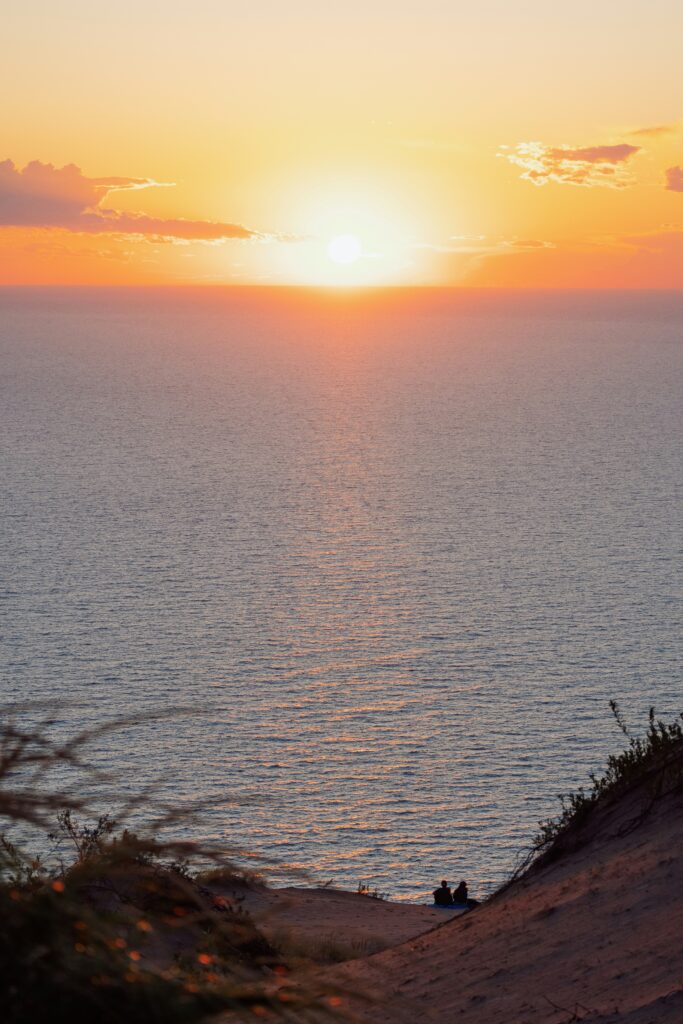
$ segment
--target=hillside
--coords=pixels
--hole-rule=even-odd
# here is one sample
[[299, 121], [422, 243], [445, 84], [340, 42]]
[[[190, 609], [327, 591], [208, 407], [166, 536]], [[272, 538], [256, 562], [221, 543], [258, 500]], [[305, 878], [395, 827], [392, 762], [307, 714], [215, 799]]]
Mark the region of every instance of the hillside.
[[395, 948], [338, 967], [325, 975], [370, 999], [353, 1007], [363, 1021], [414, 1024], [418, 1021], [465, 1022], [469, 1024], [570, 1024], [573, 1020], [606, 1024], [682, 1024], [683, 1012], [683, 796], [679, 782], [653, 801], [651, 777], [598, 805], [585, 824], [569, 835], [557, 860], [533, 868], [494, 899], [474, 911]]
[[[559, 821], [543, 825], [532, 866], [486, 903], [455, 918], [431, 907], [394, 903], [326, 887], [273, 889], [227, 865], [198, 874], [191, 871], [185, 855], [202, 853], [200, 846], [115, 833], [115, 823], [104, 814], [92, 827], [76, 819], [77, 804], [57, 814], [59, 833], [50, 838], [70, 841], [76, 859], [50, 868], [0, 837], [1, 964], [9, 985], [0, 986], [3, 1021], [51, 1021], [56, 999], [64, 1019], [141, 1022], [200, 1021], [230, 1008], [226, 1021], [264, 1018], [317, 1022], [339, 1015], [368, 1024], [413, 1024], [424, 1021], [478, 1024], [682, 1024], [683, 1015], [683, 727], [676, 721], [667, 727], [652, 716], [645, 739], [630, 738], [627, 750], [610, 758], [604, 775], [566, 801]], [[46, 821], [62, 798], [60, 793], [35, 794], [0, 786], [0, 814], [11, 820]], [[60, 750], [43, 753], [42, 734], [23, 734], [8, 726], [0, 783], [13, 777], [4, 765], [65, 758]]]

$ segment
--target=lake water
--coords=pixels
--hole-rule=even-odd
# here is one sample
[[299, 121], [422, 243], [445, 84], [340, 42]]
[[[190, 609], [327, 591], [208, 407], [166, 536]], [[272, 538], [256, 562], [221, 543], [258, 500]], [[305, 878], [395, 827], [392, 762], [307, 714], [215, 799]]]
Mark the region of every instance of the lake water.
[[422, 898], [442, 877], [467, 879], [480, 895], [506, 876], [539, 818], [555, 811], [557, 794], [583, 782], [621, 742], [607, 706], [613, 696], [639, 730], [651, 704], [667, 715], [681, 710], [681, 421], [683, 386], [683, 294], [508, 295], [433, 291], [359, 295], [253, 289], [229, 291], [11, 291], [0, 292], [3, 528], [0, 616], [3, 702], [51, 699], [63, 730], [178, 705], [198, 712], [128, 727], [95, 743], [94, 760], [121, 770], [123, 793], [163, 776], [177, 803], [206, 802], [203, 833], [309, 869], [313, 878], [355, 888], [359, 879], [404, 900]]

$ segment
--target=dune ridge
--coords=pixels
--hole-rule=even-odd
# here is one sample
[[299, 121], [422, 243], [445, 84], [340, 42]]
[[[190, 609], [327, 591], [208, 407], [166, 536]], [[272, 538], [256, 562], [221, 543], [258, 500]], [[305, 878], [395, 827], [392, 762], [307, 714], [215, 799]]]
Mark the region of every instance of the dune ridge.
[[[537, 864], [490, 901], [474, 911], [392, 949], [342, 965], [325, 976], [372, 997], [353, 1008], [365, 1022], [465, 1021], [469, 1024], [570, 1024], [579, 1021], [607, 1024], [681, 1024], [683, 1017], [683, 800], [679, 770], [674, 784], [653, 794], [651, 778], [645, 778], [603, 803], [553, 857]], [[683, 746], [675, 754], [680, 769]]]

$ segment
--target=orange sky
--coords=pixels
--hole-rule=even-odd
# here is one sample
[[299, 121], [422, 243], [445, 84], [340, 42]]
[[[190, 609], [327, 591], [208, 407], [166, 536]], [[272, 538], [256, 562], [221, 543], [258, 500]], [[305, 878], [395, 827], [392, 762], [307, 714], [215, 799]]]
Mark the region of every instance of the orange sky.
[[[93, 4], [84, 0], [10, 0], [4, 5], [0, 174], [0, 279], [3, 283], [440, 284], [488, 286], [683, 287], [683, 76], [680, 70], [683, 11], [678, 0], [576, 0], [566, 10], [539, 0], [480, 0], [476, 5], [437, 0], [400, 4], [386, 0], [350, 0], [331, 11], [315, 0], [254, 0], [248, 5], [212, 0]], [[352, 259], [336, 261], [332, 239], [353, 239]]]

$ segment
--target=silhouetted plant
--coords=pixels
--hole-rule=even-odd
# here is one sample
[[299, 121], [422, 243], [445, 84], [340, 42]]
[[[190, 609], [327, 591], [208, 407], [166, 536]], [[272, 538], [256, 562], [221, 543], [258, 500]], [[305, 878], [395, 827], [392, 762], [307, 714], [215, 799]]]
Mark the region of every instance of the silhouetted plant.
[[377, 888], [371, 889], [371, 887], [361, 881], [358, 882], [357, 893], [378, 900], [385, 900], [389, 898], [389, 893], [379, 891]]
[[621, 753], [608, 756], [606, 769], [602, 775], [590, 774], [591, 788], [580, 787], [570, 794], [560, 794], [561, 812], [557, 817], [541, 821], [530, 852], [513, 877], [517, 877], [533, 862], [547, 861], [559, 853], [563, 839], [571, 832], [575, 832], [583, 826], [592, 815], [598, 805], [636, 785], [644, 785], [647, 798], [643, 809], [633, 824], [641, 820], [661, 796], [683, 786], [683, 714], [668, 724], [656, 718], [654, 708], [650, 708], [646, 733], [643, 737], [633, 736], [627, 726], [617, 702], [611, 699], [609, 705], [618, 726], [628, 740], [628, 746]]
[[93, 826], [83, 825], [75, 818], [71, 809], [69, 808], [58, 813], [57, 817], [58, 831], [48, 833], [48, 838], [59, 844], [63, 839], [67, 839], [74, 848], [76, 852], [78, 862], [82, 863], [89, 858], [102, 854], [107, 840], [112, 834], [116, 827], [116, 822], [107, 814], [99, 816]]
[[[314, 998], [305, 986], [288, 984], [286, 964], [239, 905], [210, 886], [213, 882], [245, 884], [244, 876], [221, 851], [195, 843], [164, 841], [156, 831], [140, 836], [128, 830], [118, 831], [115, 819], [106, 813], [88, 821], [85, 796], [47, 785], [51, 769], [68, 765], [101, 782], [104, 776], [90, 767], [83, 751], [90, 738], [103, 732], [105, 726], [62, 744], [51, 739], [48, 719], [37, 729], [24, 729], [11, 722], [0, 723], [0, 820], [6, 826], [37, 826], [47, 831], [54, 847], [43, 857], [27, 855], [16, 841], [0, 833], [0, 1020], [5, 1024], [40, 1024], [58, 1019], [77, 1024], [98, 1020], [110, 1024], [171, 1024], [195, 1021], [228, 1009], [235, 1019], [253, 1019], [255, 1014], [301, 1022], [337, 1006], [339, 997], [328, 992]], [[156, 824], [176, 821], [176, 812], [150, 800]], [[192, 862], [215, 865], [211, 875], [195, 875]]]

